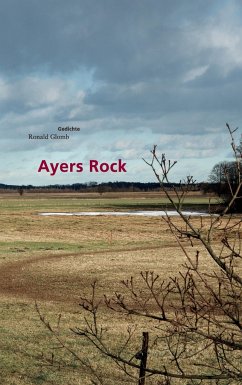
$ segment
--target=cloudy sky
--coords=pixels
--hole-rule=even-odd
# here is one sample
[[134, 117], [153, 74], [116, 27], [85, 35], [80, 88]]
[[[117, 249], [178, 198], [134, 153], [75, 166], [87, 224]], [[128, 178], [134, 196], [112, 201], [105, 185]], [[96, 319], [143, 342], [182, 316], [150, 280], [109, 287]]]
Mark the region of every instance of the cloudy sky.
[[[193, 175], [199, 181], [205, 180], [214, 163], [231, 157], [225, 123], [229, 122], [232, 127], [242, 128], [242, 0], [23, 0], [0, 0], [0, 130], [1, 140], [0, 163], [0, 183], [44, 185], [44, 184], [123, 180], [130, 181], [154, 181], [154, 176], [141, 157], [149, 159], [149, 152], [156, 143], [161, 153], [166, 153], [167, 157], [179, 161], [172, 175], [173, 180], [179, 180], [188, 175]], [[50, 163], [73, 162], [82, 162], [85, 168], [82, 173], [57, 173], [52, 177], [46, 172], [37, 173], [40, 163], [43, 159]], [[90, 159], [111, 163], [121, 159], [126, 162], [127, 173], [89, 173], [88, 164]], [[57, 134], [58, 127], [80, 127], [80, 132], [70, 133], [70, 140], [30, 140], [29, 135]]]

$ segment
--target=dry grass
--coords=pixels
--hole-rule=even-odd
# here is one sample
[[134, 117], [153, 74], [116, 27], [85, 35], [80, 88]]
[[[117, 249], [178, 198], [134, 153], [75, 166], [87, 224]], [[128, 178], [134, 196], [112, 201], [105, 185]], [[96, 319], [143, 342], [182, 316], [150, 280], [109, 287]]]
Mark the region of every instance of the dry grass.
[[[68, 385], [90, 384], [88, 374], [71, 356], [62, 351], [54, 350], [54, 359], [52, 360], [53, 347], [56, 343], [40, 321], [34, 306], [36, 300], [41, 310], [53, 323], [62, 313], [61, 330], [62, 336], [75, 351], [90, 356], [98, 370], [104, 368], [106, 375], [106, 384], [125, 384], [117, 370], [98, 356], [73, 335], [69, 329], [82, 323], [83, 318], [78, 304], [80, 295], [88, 294], [92, 280], [98, 280], [100, 287], [99, 295], [106, 292], [110, 295], [118, 290], [122, 290], [121, 280], [126, 279], [133, 275], [138, 277], [141, 271], [154, 270], [164, 279], [178, 273], [185, 261], [185, 257], [164, 222], [158, 218], [134, 217], [44, 217], [35, 214], [50, 205], [52, 199], [60, 200], [60, 197], [41, 196], [28, 198], [27, 193], [22, 201], [17, 197], [1, 196], [0, 265], [0, 297], [1, 307], [0, 324], [2, 360], [0, 366], [1, 384], [8, 385], [52, 384]], [[135, 324], [137, 320], [101, 311], [101, 320], [109, 329], [110, 342], [115, 346], [116, 342], [125, 332], [128, 324]], [[65, 194], [62, 209], [76, 207], [77, 202], [72, 195], [68, 198]], [[135, 344], [139, 345], [141, 332], [148, 325], [138, 319]], [[202, 268], [207, 269], [211, 266], [206, 254], [202, 254]], [[91, 201], [85, 200], [91, 210]], [[193, 218], [194, 223], [199, 223], [199, 219]], [[187, 244], [191, 253], [196, 252]], [[178, 224], [180, 219], [174, 219]]]

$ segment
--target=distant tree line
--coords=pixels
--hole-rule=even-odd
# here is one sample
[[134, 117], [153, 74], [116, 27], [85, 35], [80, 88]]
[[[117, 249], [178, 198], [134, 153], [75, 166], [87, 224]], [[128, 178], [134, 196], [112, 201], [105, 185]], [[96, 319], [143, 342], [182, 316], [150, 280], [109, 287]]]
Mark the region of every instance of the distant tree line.
[[[145, 183], [141, 182], [129, 182], [121, 181], [100, 183], [94, 182], [96, 181], [92, 181], [87, 183], [61, 184], [47, 185], [43, 186], [23, 185], [11, 185], [0, 183], [0, 190], [10, 191], [14, 190], [20, 192], [24, 191], [33, 192], [55, 192], [59, 191], [68, 192], [97, 192], [100, 194], [107, 192], [138, 192], [157, 191], [161, 189], [159, 183], [149, 182]], [[172, 189], [175, 187], [179, 189], [182, 185], [181, 183], [167, 183], [166, 186], [167, 189]], [[201, 184], [197, 184], [193, 186], [193, 191], [199, 191], [201, 187]]]

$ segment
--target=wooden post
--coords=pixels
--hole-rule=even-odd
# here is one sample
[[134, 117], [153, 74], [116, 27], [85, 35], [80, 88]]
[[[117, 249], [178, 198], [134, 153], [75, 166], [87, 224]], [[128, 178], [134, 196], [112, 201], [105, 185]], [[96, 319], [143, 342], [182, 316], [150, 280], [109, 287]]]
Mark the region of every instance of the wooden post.
[[145, 385], [145, 377], [147, 360], [148, 348], [149, 336], [148, 332], [143, 332], [143, 339], [141, 352], [140, 361], [141, 359], [140, 365], [139, 380], [138, 385]]

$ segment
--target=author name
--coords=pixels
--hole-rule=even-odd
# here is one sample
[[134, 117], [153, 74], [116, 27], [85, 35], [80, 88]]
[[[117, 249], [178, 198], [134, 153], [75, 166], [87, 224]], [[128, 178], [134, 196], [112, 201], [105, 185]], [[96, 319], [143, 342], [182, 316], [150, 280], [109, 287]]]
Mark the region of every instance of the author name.
[[30, 139], [37, 140], [37, 139], [42, 140], [47, 140], [51, 139], [55, 140], [64, 139], [62, 140], [67, 140], [71, 137], [67, 134], [63, 135], [53, 134], [48, 135], [50, 134], [36, 135], [28, 134], [28, 138]]
[[[51, 176], [55, 175], [57, 171], [64, 173], [70, 172], [71, 173], [75, 172], [80, 173], [84, 171], [84, 166], [82, 162], [61, 163], [57, 163], [47, 162], [46, 160], [42, 160], [38, 168], [38, 173], [46, 172]], [[99, 173], [104, 173], [109, 172], [116, 173], [127, 172], [126, 168], [126, 164], [120, 159], [117, 160], [119, 161], [110, 163], [104, 162], [100, 162], [97, 160], [89, 160], [89, 172]]]

